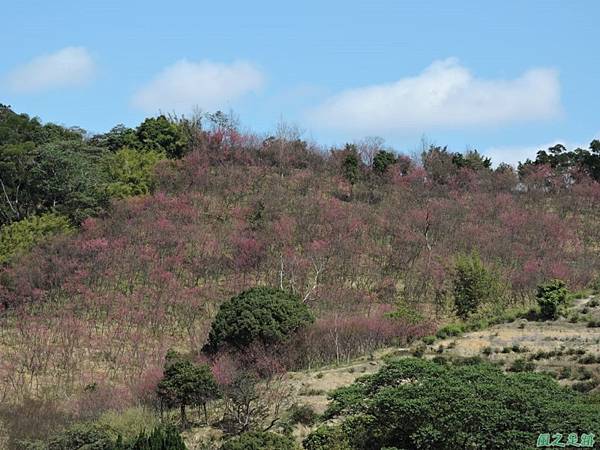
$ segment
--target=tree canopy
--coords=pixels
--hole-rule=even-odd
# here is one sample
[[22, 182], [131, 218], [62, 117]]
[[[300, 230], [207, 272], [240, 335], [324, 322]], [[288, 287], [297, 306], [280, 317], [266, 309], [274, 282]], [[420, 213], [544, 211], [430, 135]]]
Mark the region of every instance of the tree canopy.
[[181, 419], [184, 426], [187, 422], [186, 413], [186, 406], [202, 406], [205, 408], [207, 402], [219, 397], [219, 390], [215, 379], [210, 368], [207, 364], [197, 364], [182, 356], [175, 352], [171, 351], [167, 355], [164, 371], [164, 375], [157, 387], [157, 393], [161, 401], [164, 406], [179, 406], [181, 413]]
[[577, 148], [569, 151], [563, 144], [557, 144], [548, 148], [547, 150], [538, 150], [535, 161], [527, 160], [519, 166], [519, 172], [522, 174], [526, 172], [528, 168], [542, 165], [546, 165], [562, 173], [570, 171], [581, 171], [596, 181], [600, 181], [600, 140], [595, 139], [590, 143], [588, 149]]
[[557, 319], [559, 308], [566, 303], [568, 291], [563, 280], [554, 279], [542, 284], [538, 286], [536, 296], [542, 317], [546, 319]]
[[244, 348], [256, 341], [265, 344], [270, 344], [282, 341], [293, 332], [312, 322], [314, 318], [306, 305], [300, 300], [298, 296], [281, 290], [265, 287], [256, 287], [243, 292], [222, 304], [212, 325], [205, 350], [213, 353], [226, 343], [235, 348]]
[[333, 439], [342, 448], [373, 450], [384, 448], [454, 450], [459, 448], [520, 450], [534, 447], [539, 435], [545, 433], [580, 434], [594, 432], [600, 425], [600, 417], [597, 413], [598, 404], [569, 388], [562, 387], [553, 379], [545, 375], [533, 373], [506, 374], [496, 367], [486, 364], [442, 365], [429, 361], [408, 358], [392, 360], [375, 375], [363, 377], [350, 386], [333, 391], [331, 405], [326, 413], [327, 418], [337, 417], [339, 424], [320, 428], [305, 440], [304, 445], [309, 450], [326, 449]]

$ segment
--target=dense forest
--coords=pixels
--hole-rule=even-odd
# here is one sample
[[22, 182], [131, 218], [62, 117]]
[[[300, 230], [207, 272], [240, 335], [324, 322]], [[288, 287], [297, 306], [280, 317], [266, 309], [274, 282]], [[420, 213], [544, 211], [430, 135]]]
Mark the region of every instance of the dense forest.
[[[190, 118], [165, 116], [150, 117], [133, 129], [119, 124], [103, 135], [47, 123], [0, 105], [0, 431], [8, 448], [49, 449], [186, 449], [178, 431], [209, 424], [223, 433], [222, 447], [199, 446], [187, 448], [260, 449], [387, 449], [531, 448], [540, 432], [599, 433], [598, 398], [566, 388], [543, 374], [508, 374], [489, 365], [463, 361], [451, 364], [415, 359], [392, 360], [376, 374], [334, 392], [320, 425], [301, 444], [290, 436], [290, 415], [302, 422], [311, 412], [289, 409], [286, 373], [342, 364], [386, 347], [405, 347], [451, 323], [485, 326], [534, 309], [541, 319], [555, 320], [562, 290], [600, 289], [600, 141], [572, 151], [559, 144], [514, 167], [492, 161], [475, 150], [460, 153], [438, 145], [424, 145], [421, 154], [408, 157], [374, 137], [328, 149], [306, 141], [295, 128], [282, 123], [271, 136], [242, 132], [234, 117], [219, 112]], [[436, 411], [441, 401], [445, 416]]]

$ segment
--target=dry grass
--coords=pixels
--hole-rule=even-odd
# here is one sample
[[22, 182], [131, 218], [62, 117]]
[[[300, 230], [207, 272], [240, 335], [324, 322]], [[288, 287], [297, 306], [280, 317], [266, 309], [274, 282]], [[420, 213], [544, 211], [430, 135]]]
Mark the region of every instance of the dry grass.
[[[572, 369], [577, 373], [585, 368], [591, 370], [594, 377], [600, 379], [600, 364], [581, 364], [578, 360], [582, 355], [574, 352], [583, 352], [587, 355], [600, 355], [600, 328], [587, 328], [587, 319], [572, 323], [564, 317], [556, 321], [529, 321], [521, 319], [511, 323], [496, 325], [487, 329], [437, 341], [428, 347], [427, 358], [436, 355], [467, 357], [480, 356], [494, 362], [501, 363], [508, 367], [519, 358], [529, 359], [537, 352], [559, 352], [557, 356], [534, 359], [536, 370], [557, 373], [565, 367]], [[577, 299], [566, 313], [570, 316], [577, 314], [596, 319], [600, 316], [600, 307], [588, 307], [591, 298]], [[568, 384], [574, 380], [564, 379], [560, 382]], [[444, 348], [440, 354], [439, 348]]]

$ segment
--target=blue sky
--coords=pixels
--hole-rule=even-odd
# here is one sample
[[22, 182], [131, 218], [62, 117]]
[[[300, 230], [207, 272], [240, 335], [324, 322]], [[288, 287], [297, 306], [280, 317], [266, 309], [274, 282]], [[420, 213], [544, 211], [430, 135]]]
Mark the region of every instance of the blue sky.
[[328, 146], [375, 135], [400, 152], [411, 152], [419, 148], [421, 138], [460, 151], [474, 147], [498, 160], [513, 162], [535, 154], [536, 149], [561, 141], [570, 146], [583, 145], [600, 136], [600, 53], [598, 21], [600, 1], [380, 1], [251, 1], [77, 1], [20, 1], [2, 5], [3, 36], [0, 45], [0, 102], [12, 105], [15, 110], [67, 125], [78, 125], [93, 132], [106, 131], [119, 122], [132, 126], [159, 111], [189, 113], [195, 106], [205, 111], [234, 109], [244, 126], [260, 133], [272, 131], [280, 119], [297, 125], [305, 132], [304, 136]]

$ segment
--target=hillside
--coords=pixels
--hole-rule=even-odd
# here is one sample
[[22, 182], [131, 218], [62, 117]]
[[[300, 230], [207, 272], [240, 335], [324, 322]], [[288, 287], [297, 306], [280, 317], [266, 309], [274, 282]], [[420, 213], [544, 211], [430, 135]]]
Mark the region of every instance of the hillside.
[[[195, 119], [158, 117], [148, 119], [134, 129], [120, 126], [103, 135], [89, 136], [81, 131], [45, 124], [4, 107], [0, 116], [0, 178], [5, 194], [1, 201], [0, 258], [0, 300], [3, 306], [0, 331], [0, 416], [13, 449], [19, 440], [45, 439], [75, 423], [94, 421], [108, 414], [140, 408], [163, 412], [177, 422], [178, 399], [159, 384], [170, 367], [206, 367], [222, 390], [190, 402], [192, 420], [202, 421], [202, 409], [222, 395], [226, 399], [208, 408], [216, 429], [239, 433], [266, 428], [273, 415], [285, 410], [286, 371], [293, 371], [301, 389], [319, 391], [312, 403], [320, 414], [325, 408], [324, 390], [352, 382], [359, 373], [373, 373], [383, 365], [375, 356], [380, 349], [413, 346], [448, 322], [488, 320], [502, 316], [508, 309], [526, 310], [534, 304], [536, 286], [550, 279], [562, 279], [572, 291], [593, 286], [600, 272], [598, 203], [600, 190], [592, 165], [575, 160], [558, 167], [547, 153], [515, 169], [502, 163], [493, 169], [489, 160], [475, 151], [462, 154], [431, 145], [416, 159], [365, 141], [325, 150], [292, 133], [264, 136], [241, 133], [227, 116], [217, 114]], [[472, 356], [490, 346], [491, 360], [499, 357], [495, 349], [520, 343], [532, 352], [556, 350], [556, 340], [594, 354], [598, 339], [594, 329], [564, 322], [513, 324], [481, 331], [468, 337], [441, 341], [444, 354]], [[233, 339], [209, 353], [205, 344], [226, 301], [259, 287], [281, 291], [308, 309], [307, 319], [275, 331], [273, 323], [286, 321], [267, 303], [268, 319], [263, 309], [239, 312], [254, 334], [242, 344]], [[231, 424], [227, 400], [234, 401], [239, 373], [257, 377], [251, 391], [281, 397], [242, 426]], [[302, 378], [305, 370], [323, 374], [320, 383], [332, 382], [327, 388]], [[599, 158], [593, 142], [587, 154]], [[361, 357], [367, 361], [342, 367]], [[333, 371], [318, 371], [335, 363]]]

